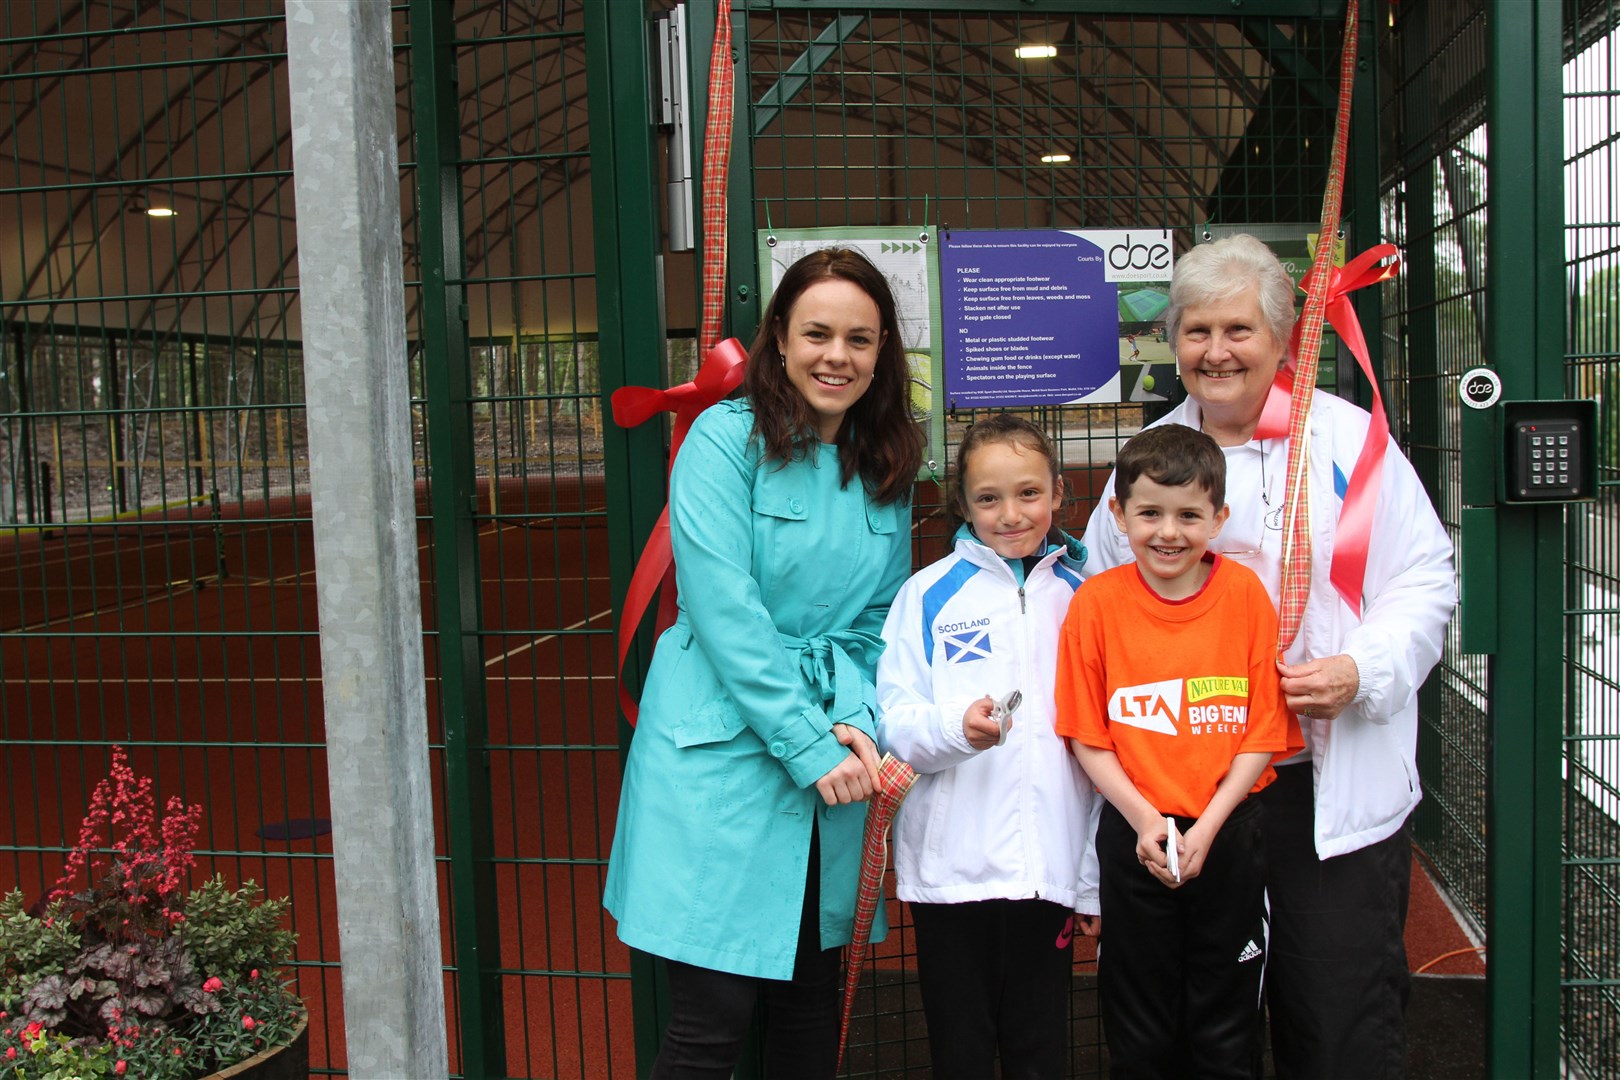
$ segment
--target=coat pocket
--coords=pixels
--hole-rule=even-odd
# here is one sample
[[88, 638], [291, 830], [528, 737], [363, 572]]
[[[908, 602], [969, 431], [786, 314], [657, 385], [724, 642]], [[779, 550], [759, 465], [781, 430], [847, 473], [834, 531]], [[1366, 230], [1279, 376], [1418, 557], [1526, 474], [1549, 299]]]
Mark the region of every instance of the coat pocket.
[[746, 725], [740, 711], [731, 699], [725, 696], [708, 701], [674, 726], [673, 737], [676, 746], [681, 748], [731, 741]]
[[895, 503], [879, 504], [868, 500], [866, 515], [869, 528], [872, 532], [885, 535], [893, 533], [897, 529], [898, 515]]

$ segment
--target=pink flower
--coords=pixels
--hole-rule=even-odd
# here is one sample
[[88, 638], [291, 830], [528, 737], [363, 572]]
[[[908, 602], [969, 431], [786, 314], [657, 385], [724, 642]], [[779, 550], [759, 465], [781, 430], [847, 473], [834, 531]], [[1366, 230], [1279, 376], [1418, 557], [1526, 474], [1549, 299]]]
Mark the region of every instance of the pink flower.
[[257, 1022], [249, 1015], [244, 1015], [242, 1019], [242, 1025], [245, 1030], [252, 1030], [257, 1026]]
[[260, 976], [259, 970], [255, 968], [250, 970], [249, 976], [250, 980], [257, 980]]
[[15, 1060], [18, 1055], [17, 1048], [14, 1046], [7, 1048], [5, 1057], [9, 1060]]
[[202, 991], [212, 993], [221, 989], [224, 985], [221, 979], [217, 977], [211, 977], [202, 984]]
[[114, 1073], [121, 1076], [125, 1074], [127, 1070], [127, 1062], [120, 1058], [116, 1063], [114, 1069]]

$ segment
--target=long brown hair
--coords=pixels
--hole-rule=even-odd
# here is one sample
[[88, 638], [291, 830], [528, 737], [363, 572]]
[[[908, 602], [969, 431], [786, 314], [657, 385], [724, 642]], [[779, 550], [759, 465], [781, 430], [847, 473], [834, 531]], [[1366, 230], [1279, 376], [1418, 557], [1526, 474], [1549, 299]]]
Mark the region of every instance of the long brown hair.
[[878, 307], [883, 335], [870, 386], [845, 415], [836, 439], [843, 485], [858, 473], [871, 497], [884, 504], [909, 497], [922, 457], [921, 435], [911, 416], [908, 369], [893, 296], [885, 277], [866, 257], [853, 249], [827, 248], [802, 257], [787, 270], [767, 306], [752, 347], [742, 387], [754, 410], [754, 433], [762, 442], [766, 458], [785, 463], [812, 450], [818, 440], [812, 410], [798, 389], [789, 381], [776, 345], [795, 303], [808, 287], [828, 279], [843, 279], [862, 289]]

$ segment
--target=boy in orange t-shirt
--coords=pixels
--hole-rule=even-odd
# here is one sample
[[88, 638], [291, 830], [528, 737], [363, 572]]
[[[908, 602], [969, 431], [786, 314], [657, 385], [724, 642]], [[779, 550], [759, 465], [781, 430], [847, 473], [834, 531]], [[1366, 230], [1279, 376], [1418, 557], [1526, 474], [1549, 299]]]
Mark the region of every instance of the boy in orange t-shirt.
[[1297, 721], [1283, 703], [1274, 658], [1277, 618], [1266, 591], [1252, 571], [1206, 549], [1226, 521], [1224, 455], [1212, 438], [1182, 425], [1147, 428], [1128, 442], [1116, 462], [1116, 496], [1109, 505], [1137, 560], [1089, 578], [1072, 601], [1061, 634], [1056, 688], [1057, 728], [1107, 801], [1097, 832], [1101, 906], [1108, 930], [1099, 958], [1100, 1006], [1115, 1076], [1260, 1076], [1262, 978], [1266, 952], [1265, 862], [1258, 801], [1247, 799], [1276, 778], [1271, 763], [1303, 746]]

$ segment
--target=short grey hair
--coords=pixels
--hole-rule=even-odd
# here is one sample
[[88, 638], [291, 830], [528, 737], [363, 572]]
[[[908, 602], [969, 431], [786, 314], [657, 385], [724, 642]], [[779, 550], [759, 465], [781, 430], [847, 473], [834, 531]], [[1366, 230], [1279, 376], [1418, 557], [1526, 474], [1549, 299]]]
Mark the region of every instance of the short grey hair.
[[1251, 288], [1256, 290], [1261, 311], [1272, 333], [1286, 346], [1290, 338], [1295, 320], [1295, 285], [1270, 248], [1250, 234], [1235, 234], [1212, 242], [1198, 245], [1177, 260], [1173, 272], [1166, 326], [1168, 340], [1174, 345], [1183, 313], [1187, 307], [1210, 307], [1230, 302]]

